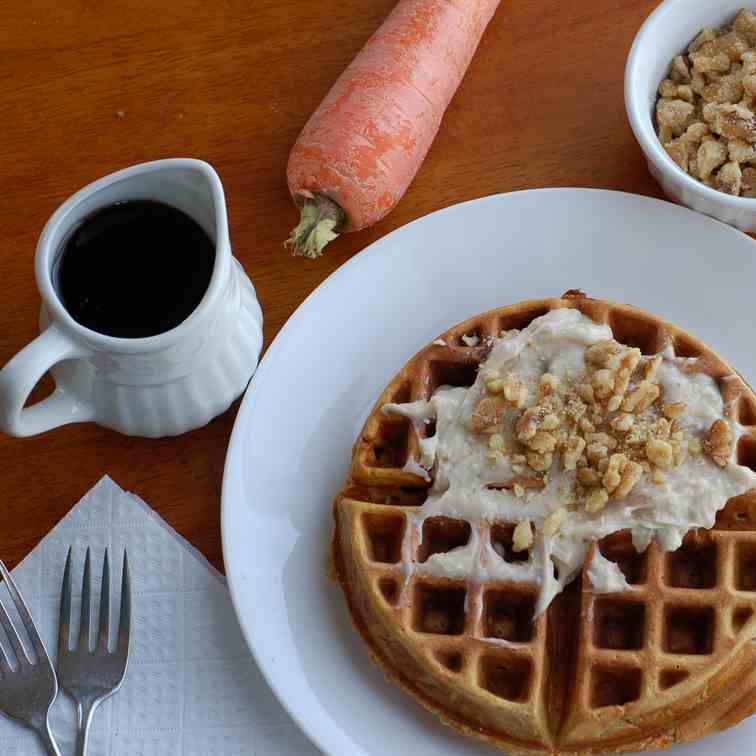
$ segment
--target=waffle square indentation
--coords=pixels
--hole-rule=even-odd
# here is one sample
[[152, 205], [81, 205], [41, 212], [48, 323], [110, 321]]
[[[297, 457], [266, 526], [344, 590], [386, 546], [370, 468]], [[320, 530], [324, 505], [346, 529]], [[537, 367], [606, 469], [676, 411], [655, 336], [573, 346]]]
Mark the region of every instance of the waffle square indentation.
[[674, 340], [674, 352], [677, 357], [690, 358], [697, 358], [702, 356], [702, 352], [696, 342], [689, 337], [683, 334], [678, 334]]
[[736, 633], [740, 631], [752, 617], [754, 613], [753, 608], [748, 606], [740, 606], [733, 609], [732, 620], [733, 629]]
[[706, 655], [712, 653], [714, 643], [715, 621], [715, 613], [713, 607], [675, 606], [666, 606], [664, 615], [663, 649], [670, 654], [691, 655]]
[[738, 422], [744, 426], [756, 426], [756, 404], [752, 399], [742, 394], [738, 403]]
[[622, 706], [640, 698], [642, 674], [640, 668], [597, 666], [593, 669], [591, 685], [591, 707], [596, 708], [601, 708], [609, 706]]
[[637, 650], [643, 647], [645, 631], [645, 604], [640, 602], [607, 598], [601, 598], [596, 600], [594, 608], [594, 645], [598, 648], [621, 650]]
[[430, 363], [430, 375], [429, 396], [440, 386], [465, 387], [471, 387], [476, 381], [479, 362], [472, 359], [466, 361], [455, 362], [451, 361], [434, 361]]
[[407, 460], [409, 435], [411, 431], [410, 421], [405, 418], [392, 419], [381, 423], [375, 440], [373, 444], [373, 458], [372, 463], [375, 467], [386, 468], [403, 468]]
[[388, 563], [397, 563], [401, 557], [401, 548], [405, 527], [405, 519], [402, 514], [364, 513], [361, 517], [368, 549], [368, 556], [373, 562]]
[[464, 629], [465, 621], [465, 609], [466, 587], [462, 584], [457, 585], [449, 584], [443, 586], [420, 582], [415, 587], [414, 616], [413, 626], [415, 630], [424, 633], [447, 635], [460, 635]]
[[546, 306], [535, 306], [526, 310], [518, 308], [512, 313], [502, 315], [499, 319], [498, 326], [499, 332], [512, 330], [514, 329], [521, 330], [527, 327], [533, 320], [546, 314], [551, 310]]
[[434, 651], [434, 656], [440, 664], [451, 672], [458, 673], [462, 670], [464, 663], [464, 658], [461, 652], [456, 650], [441, 649]]
[[387, 603], [394, 605], [398, 599], [399, 591], [398, 581], [394, 578], [388, 577], [383, 577], [378, 582], [378, 586], [380, 591]]
[[471, 527], [468, 521], [441, 516], [428, 518], [423, 522], [422, 541], [418, 550], [418, 560], [422, 563], [426, 562], [429, 557], [437, 553], [445, 553], [468, 544], [471, 533]]
[[736, 553], [735, 576], [736, 589], [743, 591], [756, 591], [756, 542], [743, 542], [736, 545]]
[[514, 656], [484, 655], [480, 659], [479, 678], [479, 683], [481, 687], [498, 697], [512, 701], [527, 701], [530, 695], [532, 672], [532, 665], [529, 659]]
[[717, 579], [717, 546], [714, 542], [704, 543], [689, 539], [680, 547], [666, 556], [666, 563], [664, 573], [664, 580], [667, 585], [674, 587], [697, 589], [709, 589], [715, 587]]
[[520, 551], [514, 551], [512, 547], [514, 529], [516, 525], [509, 523], [494, 523], [491, 527], [490, 533], [491, 545], [495, 552], [503, 559], [507, 562], [523, 562], [529, 560], [529, 552], [527, 549]]
[[484, 619], [483, 626], [485, 637], [496, 638], [512, 642], [525, 643], [531, 641], [534, 633], [534, 625], [533, 620], [535, 612], [536, 596], [532, 593], [526, 593], [509, 589], [486, 591], [484, 598]]
[[737, 446], [737, 461], [739, 465], [745, 466], [756, 472], [756, 437], [744, 434], [739, 438]]
[[669, 668], [661, 671], [659, 678], [659, 685], [660, 689], [665, 690], [673, 687], [690, 676], [687, 670], [676, 668]]
[[624, 575], [629, 584], [638, 584], [645, 583], [647, 571], [647, 550], [639, 554], [633, 545], [630, 531], [624, 530], [612, 534], [606, 537], [599, 542], [600, 553], [607, 559], [617, 564]]
[[666, 333], [654, 319], [639, 314], [633, 314], [619, 310], [611, 311], [609, 322], [615, 340], [629, 347], [637, 347], [645, 355], [657, 354], [664, 346], [666, 341]]

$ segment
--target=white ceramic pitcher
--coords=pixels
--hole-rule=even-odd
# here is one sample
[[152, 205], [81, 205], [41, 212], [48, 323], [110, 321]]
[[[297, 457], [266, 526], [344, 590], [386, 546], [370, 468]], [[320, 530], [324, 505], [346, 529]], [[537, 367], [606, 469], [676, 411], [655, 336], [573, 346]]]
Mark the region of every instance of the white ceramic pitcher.
[[[262, 344], [262, 314], [252, 283], [231, 253], [224, 192], [218, 175], [208, 163], [192, 159], [168, 159], [137, 165], [111, 174], [81, 189], [58, 208], [46, 225], [37, 246], [35, 266], [37, 284], [42, 297], [41, 334], [0, 370], [0, 429], [14, 436], [30, 436], [67, 423], [92, 421], [126, 434], [153, 437], [177, 435], [203, 425], [225, 410], [243, 392], [256, 367]], [[62, 304], [53, 284], [52, 267], [66, 237], [82, 220], [100, 208], [121, 200], [154, 199], [181, 209], [199, 223], [216, 245], [215, 263], [209, 286], [199, 305], [187, 319], [169, 331], [146, 338], [114, 338], [86, 328], [75, 321]], [[57, 385], [52, 395], [31, 406], [23, 407], [35, 384], [50, 369]], [[133, 307], [139, 307], [137, 292]]]

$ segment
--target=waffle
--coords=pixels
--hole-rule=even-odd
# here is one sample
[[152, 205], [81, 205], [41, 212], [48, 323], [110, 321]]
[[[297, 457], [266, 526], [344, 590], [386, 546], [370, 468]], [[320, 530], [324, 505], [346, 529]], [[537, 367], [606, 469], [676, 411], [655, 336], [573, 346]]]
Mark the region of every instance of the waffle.
[[[662, 748], [727, 728], [756, 710], [756, 633], [756, 490], [730, 499], [711, 530], [691, 530], [678, 550], [665, 554], [654, 543], [641, 555], [634, 550], [628, 530], [617, 532], [590, 546], [620, 566], [631, 588], [619, 593], [593, 593], [584, 571], [533, 621], [538, 586], [519, 582], [481, 584], [417, 574], [407, 581], [401, 567], [403, 541], [412, 511], [425, 501], [430, 483], [403, 468], [409, 456], [418, 457], [418, 443], [408, 419], [380, 412], [384, 404], [428, 399], [439, 385], [471, 386], [487, 353], [486, 338], [519, 327], [555, 308], [577, 308], [596, 322], [609, 323], [617, 340], [652, 355], [671, 342], [677, 355], [694, 359], [692, 367], [717, 379], [728, 415], [746, 427], [736, 449], [738, 463], [756, 470], [756, 395], [715, 352], [684, 331], [634, 307], [589, 298], [571, 291], [561, 298], [528, 301], [482, 314], [454, 327], [413, 357], [383, 391], [355, 444], [349, 477], [334, 503], [334, 562], [353, 622], [384, 673], [455, 730], [484, 740], [512, 754], [600, 754]], [[467, 543], [471, 523], [444, 517], [425, 519], [421, 538], [408, 539], [417, 561]], [[524, 558], [512, 549], [513, 523], [495, 522], [478, 526], [507, 562]]]

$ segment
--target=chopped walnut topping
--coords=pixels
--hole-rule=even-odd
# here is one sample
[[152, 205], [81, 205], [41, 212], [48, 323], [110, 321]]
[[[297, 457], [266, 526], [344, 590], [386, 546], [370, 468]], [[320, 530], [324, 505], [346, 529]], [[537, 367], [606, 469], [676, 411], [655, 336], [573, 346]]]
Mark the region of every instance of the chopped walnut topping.
[[[481, 376], [488, 393], [478, 404], [470, 419], [470, 428], [487, 437], [487, 457], [494, 466], [508, 458], [516, 478], [508, 484], [515, 496], [522, 499], [531, 487], [545, 487], [557, 454], [562, 471], [574, 472], [574, 479], [568, 476], [564, 497], [572, 505], [582, 505], [587, 513], [598, 513], [611, 501], [626, 498], [646, 473], [658, 486], [667, 480], [664, 471], [682, 464], [688, 455], [702, 452], [701, 443], [689, 435], [681, 421], [687, 409], [684, 402], [665, 402], [657, 377], [662, 355], [644, 357], [638, 349], [607, 340], [586, 348], [583, 371], [573, 374], [544, 373], [536, 383], [537, 391], [518, 374], [485, 369]], [[733, 452], [730, 426], [722, 420], [722, 426], [712, 426], [704, 448], [720, 464], [725, 464]], [[690, 139], [712, 140], [705, 127], [697, 129], [690, 126]], [[512, 427], [514, 438], [508, 439], [506, 427]]]
[[619, 360], [618, 356], [621, 352], [623, 348], [617, 341], [609, 339], [597, 343], [587, 348], [585, 355], [585, 361], [589, 364], [601, 368], [609, 368], [616, 369], [619, 364]]
[[734, 445], [734, 441], [732, 431], [728, 423], [724, 420], [720, 419], [715, 421], [711, 426], [705, 439], [703, 448], [716, 464], [722, 467], [726, 467], [732, 455]]
[[624, 413], [618, 415], [610, 421], [610, 425], [615, 431], [624, 433], [630, 430], [634, 423], [634, 418], [632, 414]]
[[578, 393], [581, 399], [588, 404], [592, 404], [595, 400], [594, 391], [593, 386], [587, 383], [582, 383], [578, 388]]
[[599, 398], [607, 398], [613, 393], [614, 387], [614, 376], [612, 371], [606, 368], [603, 368], [595, 371], [592, 377], [592, 385], [595, 396]]
[[656, 110], [657, 133], [664, 149], [678, 167], [710, 187], [735, 196], [756, 197], [756, 136], [756, 13], [741, 9], [729, 27], [721, 29], [705, 29], [691, 42], [686, 51], [672, 59], [667, 76], [659, 83]]
[[677, 83], [683, 83], [690, 82], [691, 78], [691, 74], [690, 69], [685, 59], [682, 55], [678, 55], [672, 60], [670, 75], [672, 80]]
[[542, 395], [549, 395], [555, 393], [559, 386], [559, 381], [557, 377], [550, 373], [544, 373], [540, 379], [539, 385]]
[[646, 379], [638, 383], [635, 389], [625, 397], [622, 406], [623, 411], [639, 413], [646, 409], [659, 397], [660, 393], [659, 386]]
[[570, 436], [564, 449], [562, 459], [563, 466], [565, 470], [575, 470], [579, 459], [586, 445], [584, 438], [576, 435]]
[[477, 433], [495, 433], [501, 429], [506, 408], [497, 396], [493, 398], [484, 398], [478, 404], [469, 421], [471, 430]]
[[541, 454], [546, 454], [553, 451], [555, 449], [557, 442], [555, 437], [551, 434], [545, 431], [540, 430], [536, 432], [534, 437], [528, 441], [529, 448]]
[[533, 535], [530, 520], [523, 520], [518, 523], [514, 529], [512, 541], [512, 551], [519, 552], [529, 549], [533, 543]]
[[588, 417], [583, 417], [579, 422], [579, 426], [581, 430], [585, 433], [590, 432], [595, 432], [595, 426]]
[[756, 197], [756, 169], [751, 167], [747, 167], [742, 170], [741, 191], [741, 196], [748, 197]]
[[528, 465], [534, 470], [538, 472], [546, 472], [551, 466], [553, 458], [551, 453], [546, 453], [544, 454], [536, 452], [529, 452], [526, 457]]
[[567, 516], [567, 511], [563, 508], [559, 508], [551, 513], [546, 519], [543, 526], [543, 532], [548, 535], [555, 535], [561, 527]]
[[578, 481], [582, 484], [588, 486], [595, 486], [600, 485], [601, 481], [597, 471], [590, 467], [584, 466], [586, 467], [579, 467], [577, 473]]
[[671, 129], [672, 133], [677, 136], [681, 135], [691, 123], [694, 116], [695, 108], [693, 104], [680, 99], [674, 99], [670, 100], [662, 99], [658, 101], [656, 114], [658, 123]]
[[479, 336], [472, 334], [474, 335], [463, 334], [461, 339], [466, 346], [471, 347], [476, 347], [480, 342]]
[[519, 441], [525, 442], [534, 437], [537, 431], [540, 419], [539, 414], [539, 408], [535, 407], [531, 407], [526, 409], [515, 424], [515, 433]]
[[589, 462], [596, 463], [601, 459], [607, 456], [608, 452], [607, 446], [599, 443], [587, 445], [586, 452]]
[[644, 469], [641, 464], [633, 461], [629, 461], [622, 467], [621, 479], [620, 483], [614, 493], [616, 498], [623, 498], [629, 494], [632, 489], [642, 476]]
[[622, 404], [623, 398], [621, 394], [616, 394], [611, 397], [607, 403], [607, 410], [610, 412], [614, 412], [618, 410]]
[[587, 444], [597, 444], [606, 446], [609, 450], [616, 448], [618, 442], [611, 436], [602, 432], [587, 433], [585, 437]]
[[616, 453], [611, 455], [606, 470], [603, 475], [602, 482], [604, 487], [608, 493], [612, 494], [619, 485], [621, 481], [621, 471], [627, 463], [627, 457], [621, 453]]
[[660, 470], [656, 469], [652, 474], [652, 480], [655, 484], [660, 485], [666, 483], [666, 475]]
[[736, 196], [740, 196], [742, 179], [742, 172], [738, 163], [734, 162], [728, 162], [722, 167], [717, 175], [716, 180], [717, 187], [722, 192]]
[[586, 500], [586, 511], [590, 513], [596, 513], [604, 508], [609, 498], [609, 495], [605, 489], [597, 488], [590, 493]]
[[649, 438], [646, 443], [646, 455], [649, 461], [658, 467], [666, 469], [672, 466], [673, 460], [673, 450], [671, 445], [666, 441], [656, 438]]
[[495, 451], [504, 451], [506, 447], [504, 436], [500, 433], [495, 433], [490, 436], [488, 443], [489, 448]]
[[662, 404], [662, 413], [665, 417], [673, 420], [679, 418], [685, 410], [686, 406], [684, 402], [675, 402], [675, 403]]

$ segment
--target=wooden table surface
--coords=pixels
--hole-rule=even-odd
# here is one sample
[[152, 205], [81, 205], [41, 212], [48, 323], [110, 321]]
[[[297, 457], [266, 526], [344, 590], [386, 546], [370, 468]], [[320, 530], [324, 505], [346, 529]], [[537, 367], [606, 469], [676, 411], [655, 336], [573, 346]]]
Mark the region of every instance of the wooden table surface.
[[[335, 79], [395, 4], [393, 0], [164, 0], [158, 6], [151, 0], [31, 0], [0, 3], [0, 274], [5, 292], [0, 309], [0, 365], [36, 336], [40, 300], [34, 284], [33, 259], [36, 240], [49, 214], [77, 188], [116, 169], [155, 158], [193, 156], [213, 163], [226, 188], [233, 250], [255, 283], [264, 313], [266, 346], [305, 297], [350, 256], [398, 226], [447, 205], [493, 193], [547, 186], [598, 187], [659, 196], [626, 120], [623, 101], [623, 67], [633, 36], [657, 0], [505, 0], [489, 27], [422, 169], [399, 206], [375, 228], [338, 239], [317, 262], [291, 258], [280, 245], [297, 218], [284, 181], [287, 155], [301, 127]], [[92, 424], [69, 426], [29, 439], [0, 438], [0, 467], [3, 487], [0, 508], [0, 557], [13, 567], [104, 473], [149, 502], [172, 526], [222, 569], [219, 511], [224, 455], [239, 403], [207, 426], [178, 438], [153, 440], [125, 437]]]

